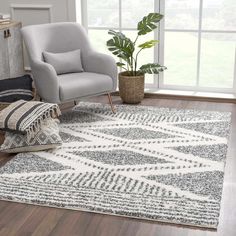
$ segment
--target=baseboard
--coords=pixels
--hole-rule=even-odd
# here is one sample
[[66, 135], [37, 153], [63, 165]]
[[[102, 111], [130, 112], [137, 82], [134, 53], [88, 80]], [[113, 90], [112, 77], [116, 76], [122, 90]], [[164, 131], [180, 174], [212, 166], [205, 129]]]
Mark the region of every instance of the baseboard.
[[[163, 90], [163, 92], [159, 91], [160, 92], [145, 92], [144, 98], [151, 98], [168, 99], [172, 99], [177, 100], [175, 99], [181, 100], [200, 101], [212, 102], [225, 103], [232, 103], [236, 104], [236, 97], [234, 94], [230, 94], [208, 93], [196, 93], [191, 95], [187, 94], [175, 94], [174, 92], [172, 93], [170, 92], [168, 93]], [[115, 91], [117, 92], [113, 92], [112, 95], [117, 96], [119, 96], [119, 91]]]

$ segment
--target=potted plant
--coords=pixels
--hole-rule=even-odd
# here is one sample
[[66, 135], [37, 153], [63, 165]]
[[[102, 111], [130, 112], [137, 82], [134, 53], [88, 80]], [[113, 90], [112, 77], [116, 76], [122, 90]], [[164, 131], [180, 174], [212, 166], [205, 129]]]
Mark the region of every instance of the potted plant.
[[122, 60], [122, 61], [116, 63], [118, 67], [121, 67], [124, 71], [119, 74], [119, 90], [121, 98], [125, 103], [140, 103], [144, 96], [144, 77], [145, 73], [152, 74], [157, 74], [163, 71], [167, 68], [156, 63], [151, 63], [145, 64], [138, 68], [138, 60], [141, 52], [145, 49], [153, 47], [158, 43], [158, 40], [150, 40], [138, 45], [136, 49], [136, 43], [140, 36], [145, 35], [150, 32], [157, 28], [157, 25], [163, 17], [163, 15], [156, 13], [150, 13], [146, 16], [138, 23], [137, 28], [138, 31], [137, 36], [134, 41], [127, 37], [123, 33], [114, 31], [115, 30], [109, 30], [108, 34], [112, 35], [111, 39], [107, 41], [107, 46], [110, 51], [115, 55]]

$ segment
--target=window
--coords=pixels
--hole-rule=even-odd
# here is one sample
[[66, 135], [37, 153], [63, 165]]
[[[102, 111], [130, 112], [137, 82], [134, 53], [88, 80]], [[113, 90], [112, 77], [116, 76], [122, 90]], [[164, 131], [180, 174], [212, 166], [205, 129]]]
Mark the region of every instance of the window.
[[153, 11], [162, 13], [166, 16], [156, 31], [140, 39], [140, 42], [150, 39], [160, 39], [160, 44], [153, 49], [144, 51], [139, 65], [154, 61], [167, 66], [168, 70], [158, 76], [156, 75], [147, 75], [145, 87], [187, 90], [206, 91], [229, 92], [236, 91], [236, 46], [236, 0], [230, 0], [132, 0], [128, 1], [122, 0], [77, 0], [81, 2], [82, 16], [82, 22], [88, 31], [89, 36], [95, 48], [101, 52], [110, 53], [106, 47], [106, 42], [110, 37], [108, 34], [108, 29], [112, 29], [121, 31], [134, 40], [137, 22], [141, 20], [143, 16]]
[[232, 92], [236, 90], [234, 83], [235, 79], [236, 37], [236, 1], [232, 0], [166, 0], [161, 2], [163, 5], [165, 17], [164, 38], [164, 55], [163, 62], [168, 68], [160, 80], [160, 87], [165, 88], [184, 89], [204, 91]]

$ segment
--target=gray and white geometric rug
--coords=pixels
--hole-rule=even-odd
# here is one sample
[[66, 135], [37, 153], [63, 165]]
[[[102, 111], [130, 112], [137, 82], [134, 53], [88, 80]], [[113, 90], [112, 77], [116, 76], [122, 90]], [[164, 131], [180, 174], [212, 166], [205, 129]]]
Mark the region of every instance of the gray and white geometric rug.
[[218, 224], [223, 183], [224, 171], [227, 149], [227, 140], [230, 129], [231, 113], [199, 111], [195, 110], [182, 110], [137, 106], [116, 105], [117, 113], [112, 115], [109, 105], [86, 103], [81, 103], [74, 110], [65, 114], [61, 118], [61, 135], [64, 141], [63, 146], [55, 150], [24, 154], [19, 154], [0, 169], [0, 199], [25, 203], [110, 214], [180, 224], [212, 228], [216, 228]]

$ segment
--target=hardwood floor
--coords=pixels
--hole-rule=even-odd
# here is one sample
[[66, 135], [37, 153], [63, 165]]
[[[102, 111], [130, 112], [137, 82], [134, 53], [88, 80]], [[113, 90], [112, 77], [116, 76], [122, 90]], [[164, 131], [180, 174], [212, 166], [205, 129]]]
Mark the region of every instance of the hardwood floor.
[[[161, 107], [166, 107], [182, 109], [217, 110], [218, 111], [228, 111], [232, 112], [232, 123], [227, 160], [226, 164], [222, 204], [221, 203], [220, 222], [217, 231], [164, 224], [128, 218], [111, 216], [99, 214], [76, 211], [36, 206], [9, 202], [4, 201], [0, 201], [0, 236], [26, 236], [30, 235], [37, 236], [129, 236], [236, 236], [236, 144], [236, 104], [202, 102], [194, 101], [188, 101], [161, 99], [147, 99], [143, 100], [142, 105], [149, 105]], [[12, 158], [12, 155], [0, 154], [0, 165], [2, 165]], [[101, 96], [97, 98], [90, 99], [90, 101], [108, 103], [107, 96]], [[118, 97], [113, 97], [114, 104], [122, 103]], [[63, 107], [64, 111], [70, 108], [70, 104]]]

